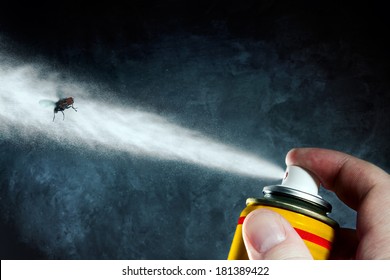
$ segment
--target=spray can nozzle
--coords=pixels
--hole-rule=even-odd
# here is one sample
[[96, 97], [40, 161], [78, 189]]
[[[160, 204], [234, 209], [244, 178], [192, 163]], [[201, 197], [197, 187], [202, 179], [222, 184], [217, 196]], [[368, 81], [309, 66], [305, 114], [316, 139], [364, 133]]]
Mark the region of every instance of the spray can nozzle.
[[319, 179], [314, 176], [313, 174], [299, 166], [287, 166], [284, 178], [282, 181], [281, 186], [287, 187], [313, 195], [320, 197], [318, 194], [320, 183]]
[[264, 197], [268, 199], [275, 196], [279, 196], [288, 197], [304, 203], [312, 205], [315, 207], [319, 207], [320, 211], [328, 213], [331, 212], [331, 205], [326, 201], [318, 194], [320, 183], [319, 179], [315, 175], [303, 168], [298, 166], [287, 166], [286, 170], [285, 175], [280, 185], [267, 186], [263, 188]]

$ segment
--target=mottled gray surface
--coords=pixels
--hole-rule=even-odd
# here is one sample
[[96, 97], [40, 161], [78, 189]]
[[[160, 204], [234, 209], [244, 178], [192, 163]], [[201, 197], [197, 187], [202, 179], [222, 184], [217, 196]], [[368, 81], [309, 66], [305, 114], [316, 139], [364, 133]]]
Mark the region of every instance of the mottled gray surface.
[[[128, 39], [119, 32], [112, 42], [105, 37], [86, 38], [87, 44], [76, 36], [75, 42], [57, 50], [44, 40], [44, 50], [37, 55], [27, 47], [15, 54], [29, 61], [42, 59], [63, 73], [65, 79], [78, 79], [108, 88], [127, 104], [150, 110], [186, 128], [197, 130], [214, 139], [268, 159], [282, 167], [288, 149], [300, 146], [313, 146], [337, 149], [376, 163], [386, 170], [390, 170], [390, 153], [388, 109], [390, 105], [387, 60], [365, 29], [364, 39], [358, 40], [359, 25], [352, 35], [342, 32], [334, 34], [329, 19], [316, 20], [302, 15], [299, 9], [288, 13], [270, 14], [261, 25], [251, 22], [235, 27], [230, 18], [218, 16], [182, 26], [174, 21], [165, 20], [166, 28], [150, 20], [143, 22], [142, 39]], [[226, 259], [237, 219], [247, 197], [258, 196], [263, 186], [273, 182], [252, 179], [183, 163], [135, 157], [118, 153], [71, 148], [37, 138], [28, 143], [0, 138], [0, 212], [2, 227], [0, 245], [2, 258], [104, 259]], [[322, 191], [323, 197], [334, 205], [332, 217], [345, 227], [355, 227], [355, 214], [330, 193]], [[259, 30], [245, 35], [246, 25]], [[20, 45], [11, 32], [8, 39]], [[225, 5], [224, 14], [230, 15]], [[251, 5], [243, 11], [251, 11]]]

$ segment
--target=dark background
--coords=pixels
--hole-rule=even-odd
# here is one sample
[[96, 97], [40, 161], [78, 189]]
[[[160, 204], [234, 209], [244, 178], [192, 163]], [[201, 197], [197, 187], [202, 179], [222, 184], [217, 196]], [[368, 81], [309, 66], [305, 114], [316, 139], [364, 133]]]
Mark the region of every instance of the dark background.
[[[251, 0], [168, 1], [98, 1], [91, 5], [73, 1], [31, 2], [9, 1], [0, 5], [0, 35], [3, 42], [1, 52], [14, 56], [22, 63], [44, 61], [63, 75], [110, 88], [123, 102], [149, 109], [185, 127], [199, 131], [217, 140], [257, 155], [262, 155], [283, 167], [287, 150], [299, 146], [313, 146], [337, 149], [373, 162], [386, 170], [390, 170], [389, 117], [389, 19], [384, 5], [377, 1], [347, 3], [343, 1], [260, 1]], [[266, 182], [177, 162], [167, 162], [129, 156], [66, 148], [59, 144], [21, 143], [0, 138], [0, 227], [0, 256], [5, 259], [226, 259], [237, 219], [247, 197], [259, 195]], [[355, 214], [339, 202], [332, 194], [322, 193], [334, 206], [333, 216], [342, 226], [355, 227]]]

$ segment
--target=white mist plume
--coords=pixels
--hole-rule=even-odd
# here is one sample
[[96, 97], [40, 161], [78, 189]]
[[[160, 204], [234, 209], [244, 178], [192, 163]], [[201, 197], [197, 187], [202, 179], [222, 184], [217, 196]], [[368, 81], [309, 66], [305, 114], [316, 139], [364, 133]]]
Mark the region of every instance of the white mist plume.
[[[62, 82], [57, 73], [43, 75], [42, 68], [35, 66], [16, 66], [0, 64], [0, 139], [14, 137], [15, 133], [26, 140], [33, 136], [40, 135], [54, 141], [93, 148], [100, 146], [133, 154], [143, 155], [168, 160], [177, 160], [253, 177], [279, 179], [283, 177], [284, 170], [260, 158], [223, 144], [207, 137], [198, 132], [187, 129], [168, 121], [160, 116], [127, 106], [100, 102], [80, 84]], [[56, 116], [55, 122], [52, 122], [53, 114], [53, 107], [46, 108], [39, 106], [39, 100], [46, 99], [57, 101], [60, 97], [75, 96], [75, 106], [79, 112], [69, 109], [65, 111], [65, 122], [60, 111]], [[62, 96], [58, 96], [59, 89], [63, 92]]]

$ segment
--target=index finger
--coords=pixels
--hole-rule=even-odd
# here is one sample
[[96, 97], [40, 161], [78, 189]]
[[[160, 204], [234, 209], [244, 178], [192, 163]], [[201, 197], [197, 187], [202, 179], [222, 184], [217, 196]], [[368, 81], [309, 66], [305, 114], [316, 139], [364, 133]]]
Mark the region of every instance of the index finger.
[[[325, 188], [329, 189], [335, 192], [340, 199], [350, 207], [357, 210], [370, 191], [374, 188], [385, 188], [385, 182], [390, 180], [389, 175], [384, 171], [378, 167], [370, 163], [347, 154], [331, 150], [315, 148], [298, 148], [290, 151], [286, 157], [286, 165], [298, 165], [310, 171], [318, 177]], [[389, 191], [389, 187], [382, 191]]]

